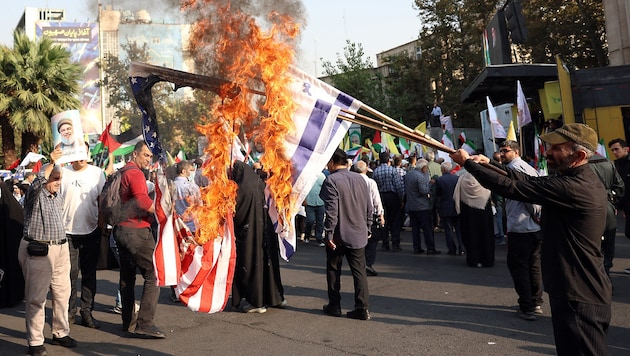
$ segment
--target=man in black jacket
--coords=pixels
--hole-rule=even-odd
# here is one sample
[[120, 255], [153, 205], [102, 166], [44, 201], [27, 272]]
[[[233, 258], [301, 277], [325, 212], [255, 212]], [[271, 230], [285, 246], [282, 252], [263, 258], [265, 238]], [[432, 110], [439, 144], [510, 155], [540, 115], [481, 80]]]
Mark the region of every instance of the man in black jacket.
[[540, 138], [548, 145], [546, 156], [549, 167], [557, 172], [557, 176], [533, 177], [509, 169], [506, 177], [477, 163], [488, 163], [489, 159], [484, 156], [470, 157], [466, 151], [460, 150], [450, 156], [486, 187], [507, 198], [542, 205], [542, 229], [543, 233], [542, 260], [543, 281], [546, 291], [549, 295], [556, 348], [558, 355], [576, 355], [581, 354], [602, 355], [607, 353], [606, 336], [611, 317], [611, 283], [604, 270], [601, 249], [601, 237], [605, 228], [607, 204], [606, 191], [603, 185], [587, 164], [597, 147], [598, 139], [594, 130], [584, 124], [568, 124]]
[[[610, 141], [608, 145], [615, 158], [614, 164], [626, 187], [630, 184], [630, 158], [628, 145], [626, 141], [620, 138], [617, 138]], [[624, 213], [625, 219], [625, 225], [624, 232], [626, 237], [630, 239], [630, 195], [627, 195], [621, 198], [619, 206]], [[624, 272], [630, 275], [630, 268], [626, 268]]]

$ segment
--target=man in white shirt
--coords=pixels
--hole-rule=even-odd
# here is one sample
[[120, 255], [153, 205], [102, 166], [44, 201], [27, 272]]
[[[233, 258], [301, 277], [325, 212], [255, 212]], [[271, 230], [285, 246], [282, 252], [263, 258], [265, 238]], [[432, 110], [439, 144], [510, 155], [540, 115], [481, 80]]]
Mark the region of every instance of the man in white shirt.
[[[374, 220], [373, 229], [380, 229], [384, 224], [384, 210], [378, 189], [377, 182], [367, 176], [368, 166], [364, 161], [358, 161], [354, 166], [354, 170], [360, 174], [367, 184], [370, 196], [368, 200], [372, 204], [374, 215]], [[378, 239], [373, 231], [372, 236], [368, 241], [365, 252], [366, 260], [366, 272], [368, 276], [376, 276], [379, 274], [374, 270], [373, 266], [376, 256], [376, 251], [378, 243]]]
[[71, 293], [69, 303], [69, 323], [74, 324], [77, 307], [77, 282], [79, 271], [81, 272], [81, 292], [80, 313], [82, 317], [81, 325], [91, 328], [100, 328], [99, 324], [92, 315], [96, 290], [96, 272], [100, 246], [101, 233], [98, 224], [98, 197], [105, 183], [105, 176], [102, 170], [95, 166], [88, 164], [87, 160], [73, 161], [70, 167], [64, 167], [62, 184], [60, 192], [64, 200], [63, 220], [69, 245], [71, 268], [70, 272], [71, 286]]

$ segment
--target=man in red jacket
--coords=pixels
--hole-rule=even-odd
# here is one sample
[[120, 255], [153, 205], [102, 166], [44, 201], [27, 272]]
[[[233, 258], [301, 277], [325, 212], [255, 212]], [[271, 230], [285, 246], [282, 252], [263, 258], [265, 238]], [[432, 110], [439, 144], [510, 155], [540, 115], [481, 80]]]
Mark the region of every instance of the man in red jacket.
[[[142, 170], [148, 167], [151, 163], [153, 155], [144, 141], [137, 143], [132, 154], [132, 158], [122, 170], [120, 193], [123, 215], [123, 219], [114, 228], [114, 236], [120, 255], [120, 288], [122, 303], [122, 312], [123, 330], [139, 335], [154, 338], [164, 338], [165, 336], [153, 323], [159, 295], [152, 257], [155, 247], [155, 241], [151, 232], [151, 223], [155, 209], [153, 202], [148, 193], [145, 176]], [[135, 296], [134, 292], [136, 269], [139, 269], [145, 281], [139, 311], [135, 322]]]

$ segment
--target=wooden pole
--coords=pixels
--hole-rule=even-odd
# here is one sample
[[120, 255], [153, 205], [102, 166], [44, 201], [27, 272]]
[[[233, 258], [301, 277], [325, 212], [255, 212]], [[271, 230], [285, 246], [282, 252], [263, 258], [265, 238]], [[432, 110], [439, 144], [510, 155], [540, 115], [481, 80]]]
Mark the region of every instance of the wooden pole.
[[[380, 131], [384, 131], [400, 138], [403, 138], [418, 142], [447, 153], [452, 154], [457, 151], [430, 137], [419, 131], [414, 130], [382, 114], [383, 118], [388, 118], [387, 123], [375, 119], [368, 116], [350, 112], [344, 109], [342, 109], [338, 117], [342, 119], [362, 125]], [[481, 164], [485, 167], [503, 175], [507, 175], [507, 173], [501, 169], [491, 164]]]

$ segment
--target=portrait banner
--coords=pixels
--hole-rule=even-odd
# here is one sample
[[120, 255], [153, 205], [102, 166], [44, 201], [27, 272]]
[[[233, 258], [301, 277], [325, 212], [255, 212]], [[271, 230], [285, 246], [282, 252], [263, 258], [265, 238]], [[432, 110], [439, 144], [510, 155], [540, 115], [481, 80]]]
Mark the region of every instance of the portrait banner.
[[62, 157], [57, 160], [57, 164], [69, 163], [69, 162], [88, 159], [87, 149], [84, 143], [80, 114], [78, 110], [68, 110], [55, 115], [51, 119], [54, 148], [62, 148]]

